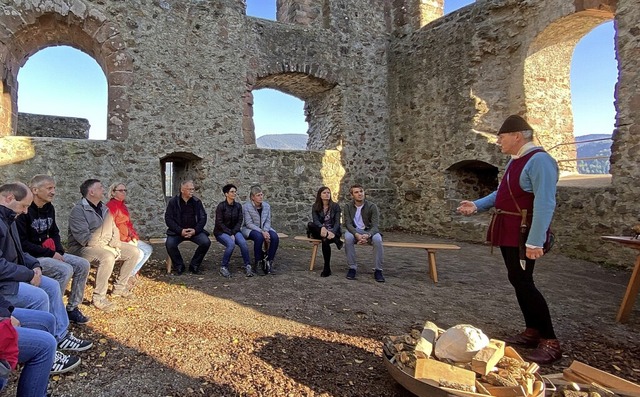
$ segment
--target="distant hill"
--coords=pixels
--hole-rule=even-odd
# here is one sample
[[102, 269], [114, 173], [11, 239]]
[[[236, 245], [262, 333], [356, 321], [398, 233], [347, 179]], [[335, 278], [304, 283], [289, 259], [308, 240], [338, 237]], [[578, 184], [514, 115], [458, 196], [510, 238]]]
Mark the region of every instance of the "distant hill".
[[276, 134], [272, 135], [265, 135], [257, 138], [256, 143], [259, 148], [274, 149], [302, 150], [306, 150], [308, 135], [306, 134]]
[[[580, 143], [581, 142], [595, 139], [610, 138], [610, 134], [591, 134], [589, 135], [579, 136], [575, 138], [576, 142], [577, 154], [579, 158], [589, 157], [606, 156], [606, 159], [588, 160], [578, 161], [578, 172], [582, 174], [609, 174], [609, 160], [608, 158], [611, 154], [611, 140], [594, 142]], [[306, 150], [308, 134], [275, 134], [273, 135], [265, 135], [257, 138], [256, 143], [258, 147], [269, 149]]]
[[585, 160], [577, 162], [578, 170], [579, 174], [608, 174], [610, 171], [610, 167], [609, 158], [611, 154], [611, 140], [606, 140], [594, 142], [580, 143], [581, 142], [596, 139], [607, 138], [611, 138], [611, 134], [592, 134], [575, 137], [578, 158], [602, 156], [606, 156], [606, 159]]

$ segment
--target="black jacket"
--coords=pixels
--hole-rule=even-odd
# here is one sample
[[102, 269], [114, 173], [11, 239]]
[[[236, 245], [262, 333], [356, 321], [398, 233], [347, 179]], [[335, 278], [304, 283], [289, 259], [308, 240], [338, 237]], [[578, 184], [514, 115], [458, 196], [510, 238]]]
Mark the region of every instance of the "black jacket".
[[13, 295], [18, 294], [19, 282], [29, 282], [33, 279], [35, 267], [41, 267], [39, 263], [35, 258], [28, 254], [23, 252], [15, 222], [16, 213], [7, 207], [0, 205], [0, 295]]
[[[24, 251], [35, 257], [53, 257], [56, 252], [63, 256], [64, 250], [62, 245], [59, 230], [55, 218], [55, 209], [51, 203], [45, 203], [42, 208], [38, 208], [36, 204], [32, 202], [26, 214], [22, 214], [16, 217], [16, 224]], [[47, 238], [51, 238], [55, 241], [56, 250], [54, 251], [41, 245]]]
[[[165, 212], [165, 222], [168, 228], [166, 234], [170, 236], [181, 236], [182, 231], [185, 227], [181, 226], [181, 206], [183, 201], [180, 195], [176, 195], [170, 199]], [[195, 202], [196, 218], [195, 235], [203, 232], [207, 235], [210, 235], [204, 228], [207, 222], [207, 214], [201, 201], [195, 197], [189, 198]]]
[[215, 237], [222, 234], [234, 235], [240, 231], [243, 223], [243, 211], [242, 206], [238, 201], [234, 201], [233, 205], [229, 205], [227, 201], [225, 200], [218, 204], [216, 211], [216, 215], [214, 233]]
[[[332, 227], [330, 229], [333, 233], [337, 235], [341, 235], [341, 224], [340, 220], [341, 214], [341, 209], [339, 205], [335, 202], [331, 202], [329, 208], [329, 212], [330, 214]], [[323, 210], [317, 211], [312, 207], [312, 215], [313, 223], [319, 228], [323, 227], [324, 223], [324, 215]]]

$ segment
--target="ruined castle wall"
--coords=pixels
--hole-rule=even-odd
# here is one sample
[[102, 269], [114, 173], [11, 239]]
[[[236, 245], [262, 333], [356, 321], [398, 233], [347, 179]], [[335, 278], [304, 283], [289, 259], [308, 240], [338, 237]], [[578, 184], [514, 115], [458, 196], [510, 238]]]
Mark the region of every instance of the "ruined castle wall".
[[[581, 23], [593, 27], [614, 15], [608, 1], [596, 10], [584, 10], [582, 2], [548, 1], [544, 2], [487, 0], [446, 16], [407, 36], [394, 39], [390, 52], [390, 77], [392, 161], [391, 179], [398, 184], [398, 225], [411, 230], [476, 241], [483, 241], [487, 218], [482, 216], [475, 222], [455, 216], [454, 209], [459, 200], [479, 197], [464, 197], [447, 183], [457, 164], [472, 161], [479, 161], [503, 169], [507, 160], [494, 145], [494, 132], [508, 114], [522, 114], [528, 117], [537, 133], [537, 139], [545, 148], [571, 139], [571, 113], [566, 76], [569, 58], [566, 51], [576, 43], [575, 36], [589, 31]], [[637, 111], [632, 105], [637, 92], [637, 37], [631, 22], [638, 12], [632, 1], [618, 1], [617, 15], [619, 42], [618, 47], [621, 75], [617, 90], [618, 130], [615, 147], [624, 147], [613, 159], [625, 165], [612, 167], [613, 185], [607, 188], [559, 188], [557, 213], [553, 227], [558, 235], [560, 251], [591, 260], [630, 263], [631, 252], [615, 253], [618, 249], [600, 243], [599, 236], [605, 234], [623, 234], [640, 214], [637, 203], [630, 199], [617, 201], [624, 195], [638, 194], [638, 183], [630, 180], [628, 170], [638, 171], [637, 134], [633, 134]], [[572, 156], [556, 148], [555, 157]], [[545, 77], [544, 70], [555, 68], [556, 73]], [[533, 80], [545, 83], [532, 88]], [[529, 67], [528, 62], [537, 63], [538, 67]], [[546, 58], [539, 53], [547, 51]]]
[[[238, 185], [241, 201], [252, 183], [262, 184], [273, 207], [275, 227], [284, 232], [300, 232], [309, 218], [309, 210], [318, 186], [329, 185], [342, 202], [351, 183], [362, 183], [382, 209], [384, 227], [401, 227], [415, 231], [474, 241], [483, 240], [483, 224], [454, 216], [455, 204], [471, 192], [485, 193], [507, 161], [495, 146], [494, 130], [512, 112], [530, 117], [544, 147], [566, 140], [571, 123], [566, 94], [566, 66], [550, 64], [556, 74], [537, 73], [546, 58], [531, 58], [546, 52], [557, 59], [565, 59], [575, 37], [563, 44], [562, 37], [616, 15], [620, 77], [616, 93], [618, 116], [612, 161], [613, 184], [606, 188], [560, 188], [555, 228], [559, 238], [559, 251], [595, 260], [617, 260], [596, 238], [601, 234], [623, 234], [637, 217], [639, 139], [638, 127], [638, 10], [635, 0], [569, 1], [484, 0], [418, 28], [416, 1], [314, 0], [283, 0], [277, 3], [286, 16], [278, 22], [246, 17], [244, 0], [188, 1], [72, 1], [53, 0], [31, 1], [6, 0], [0, 7], [0, 71], [4, 90], [0, 106], [0, 137], [0, 162], [0, 180], [29, 180], [33, 174], [47, 172], [58, 179], [58, 215], [63, 231], [71, 205], [79, 198], [78, 187], [84, 178], [98, 177], [108, 184], [117, 179], [128, 183], [131, 209], [143, 236], [163, 236], [165, 199], [161, 163], [177, 158], [187, 159], [180, 177], [192, 177], [210, 215], [222, 196], [219, 188], [230, 181]], [[13, 136], [18, 110], [15, 106], [17, 71], [29, 55], [48, 45], [66, 45], [85, 50], [103, 67], [109, 86], [109, 120], [107, 141]], [[309, 152], [256, 149], [251, 116], [252, 90], [266, 87], [279, 89], [305, 100], [309, 110]], [[290, 13], [298, 4], [321, 13]], [[441, 2], [430, 3], [436, 12]], [[621, 261], [632, 257], [625, 252]]]
[[81, 118], [43, 115], [24, 113], [20, 113], [18, 121], [17, 131], [16, 135], [22, 136], [45, 137], [56, 137], [65, 138], [86, 139], [89, 137], [90, 124], [87, 119]]
[[[230, 182], [238, 184], [240, 200], [245, 200], [249, 185], [261, 183], [274, 210], [274, 225], [284, 232], [301, 232], [310, 218], [310, 208], [318, 186], [329, 185], [336, 193], [354, 181], [363, 182], [385, 203], [391, 202], [388, 175], [388, 109], [386, 93], [386, 24], [383, 7], [364, 7], [351, 3], [326, 19], [328, 28], [305, 27], [260, 20], [245, 16], [244, 2], [236, 0], [206, 1], [118, 2], [87, 3], [78, 0], [80, 16], [98, 15], [122, 45], [131, 65], [131, 74], [126, 80], [128, 97], [116, 105], [127, 117], [126, 134], [113, 136], [110, 123], [107, 141], [77, 141], [55, 138], [23, 138], [11, 136], [2, 139], [0, 180], [29, 180], [33, 174], [45, 172], [55, 176], [59, 187], [56, 202], [60, 226], [64, 230], [71, 205], [78, 199], [78, 187], [85, 178], [98, 177], [106, 185], [119, 179], [128, 184], [131, 210], [142, 236], [162, 236], [166, 228], [163, 219], [165, 202], [161, 163], [179, 158], [187, 159], [181, 178], [192, 177], [210, 215], [208, 229], [212, 228], [214, 206], [224, 198], [219, 188]], [[263, 78], [280, 74], [284, 78], [293, 71], [323, 82], [319, 85], [332, 91], [323, 111], [333, 119], [323, 127], [314, 151], [288, 151], [256, 149], [255, 138], [245, 130], [247, 87]], [[64, 2], [23, 3], [10, 1], [11, 13], [63, 12]], [[59, 34], [55, 43], [73, 45], [73, 38]], [[18, 46], [12, 46], [13, 68], [20, 64]], [[38, 33], [38, 17], [28, 18], [29, 30]], [[64, 17], [48, 18], [48, 29], [55, 31], [55, 23]], [[25, 22], [18, 17], [12, 29], [19, 32]], [[300, 96], [308, 95], [311, 103], [318, 93], [303, 91]], [[33, 48], [44, 48], [47, 42], [33, 44]], [[89, 48], [96, 44], [89, 41], [80, 47]], [[3, 41], [11, 46], [12, 35]], [[113, 86], [108, 79], [111, 99]]]

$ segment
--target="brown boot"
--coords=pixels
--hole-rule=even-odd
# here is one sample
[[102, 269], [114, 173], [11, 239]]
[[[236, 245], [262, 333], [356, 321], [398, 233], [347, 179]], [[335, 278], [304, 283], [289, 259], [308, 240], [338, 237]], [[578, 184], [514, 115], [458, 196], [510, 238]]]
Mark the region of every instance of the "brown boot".
[[541, 338], [538, 330], [531, 328], [526, 328], [524, 332], [508, 337], [504, 338], [505, 342], [510, 345], [514, 345], [526, 347], [536, 347], [540, 342]]
[[528, 360], [536, 363], [542, 365], [550, 364], [561, 359], [562, 357], [562, 350], [559, 341], [556, 339], [541, 339], [538, 347], [524, 358]]

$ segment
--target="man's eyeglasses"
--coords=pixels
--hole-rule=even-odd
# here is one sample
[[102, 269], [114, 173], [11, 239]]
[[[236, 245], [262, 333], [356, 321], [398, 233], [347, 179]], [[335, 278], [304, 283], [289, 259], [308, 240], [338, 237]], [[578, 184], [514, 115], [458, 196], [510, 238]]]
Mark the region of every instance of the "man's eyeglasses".
[[116, 189], [113, 191], [118, 192], [127, 192], [127, 189]]

